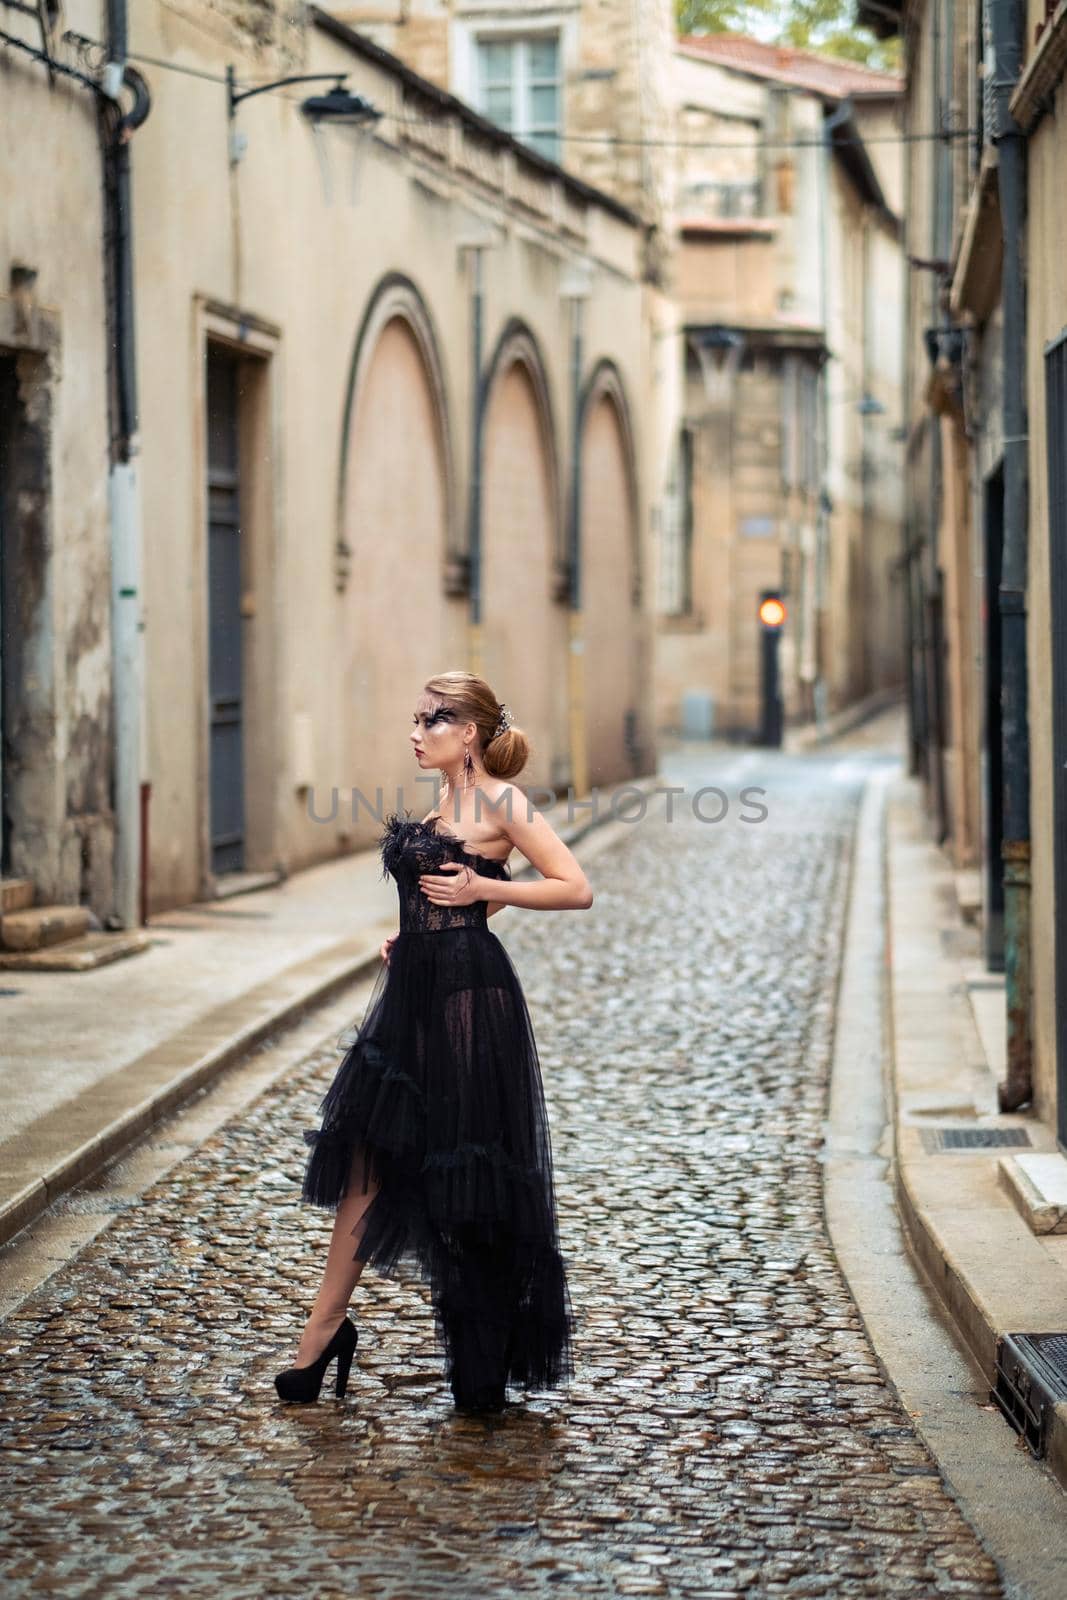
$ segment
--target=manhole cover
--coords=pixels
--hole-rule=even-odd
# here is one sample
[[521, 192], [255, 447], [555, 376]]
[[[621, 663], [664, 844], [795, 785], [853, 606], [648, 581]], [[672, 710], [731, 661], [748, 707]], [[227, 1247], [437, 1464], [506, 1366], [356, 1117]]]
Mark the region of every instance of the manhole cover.
[[952, 1150], [980, 1149], [1010, 1146], [1031, 1146], [1028, 1130], [1020, 1127], [952, 1127], [924, 1128], [920, 1130], [924, 1150], [930, 1153]]

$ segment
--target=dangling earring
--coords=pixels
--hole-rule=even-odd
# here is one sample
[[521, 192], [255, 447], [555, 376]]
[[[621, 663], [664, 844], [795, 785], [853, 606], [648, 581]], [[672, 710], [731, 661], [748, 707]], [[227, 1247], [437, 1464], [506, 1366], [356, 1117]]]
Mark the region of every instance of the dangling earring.
[[474, 766], [470, 751], [469, 745], [465, 746], [464, 771], [464, 792], [469, 786], [470, 781], [474, 776]]

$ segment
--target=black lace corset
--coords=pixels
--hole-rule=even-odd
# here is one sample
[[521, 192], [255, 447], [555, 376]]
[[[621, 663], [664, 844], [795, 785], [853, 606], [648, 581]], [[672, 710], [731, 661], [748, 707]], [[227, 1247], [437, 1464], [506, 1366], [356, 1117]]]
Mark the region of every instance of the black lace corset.
[[487, 926], [488, 906], [484, 900], [461, 906], [436, 905], [419, 889], [419, 874], [435, 871], [444, 860], [467, 862], [481, 876], [510, 880], [511, 873], [507, 863], [470, 850], [446, 826], [439, 829], [442, 819], [436, 816], [428, 822], [394, 813], [386, 817], [386, 825], [379, 839], [383, 868], [382, 877], [390, 874], [396, 879], [398, 888], [400, 931], [427, 932], [458, 928], [483, 927]]

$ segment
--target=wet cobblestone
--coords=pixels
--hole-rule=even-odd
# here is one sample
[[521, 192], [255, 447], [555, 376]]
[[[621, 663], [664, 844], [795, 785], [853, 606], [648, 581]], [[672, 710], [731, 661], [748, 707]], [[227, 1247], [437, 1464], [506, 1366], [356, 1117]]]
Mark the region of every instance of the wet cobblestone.
[[670, 1596], [714, 1600], [744, 1596], [999, 1597], [999, 1578], [878, 1368], [824, 1232], [820, 1159], [836, 978], [859, 782], [832, 784], [826, 762], [769, 764], [766, 823], [663, 821], [662, 806], [589, 869], [598, 897], [590, 913], [514, 914], [505, 935], [532, 1005], [552, 1120], [561, 1232], [578, 1322], [575, 1383], [516, 1402], [500, 1420], [460, 1416], [451, 1407], [422, 1286], [365, 1275], [352, 1304], [362, 1332], [347, 1401], [288, 1408], [276, 1401], [272, 1375], [289, 1362], [316, 1286], [332, 1218], [298, 1204], [302, 1140], [338, 1058], [328, 1049], [208, 1140], [0, 1325], [0, 1578], [5, 1596], [189, 1595], [337, 1597]]

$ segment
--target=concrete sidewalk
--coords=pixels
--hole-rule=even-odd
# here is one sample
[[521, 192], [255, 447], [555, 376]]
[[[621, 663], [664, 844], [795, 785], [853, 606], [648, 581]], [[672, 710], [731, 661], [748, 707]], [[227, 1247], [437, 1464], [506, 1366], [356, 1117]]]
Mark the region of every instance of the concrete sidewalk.
[[[267, 1037], [378, 968], [380, 944], [397, 926], [396, 884], [381, 875], [380, 855], [375, 848], [315, 866], [269, 888], [167, 912], [149, 920], [150, 948], [142, 954], [81, 973], [9, 971], [0, 975], [4, 1095], [0, 1118], [0, 1245], [9, 1240], [65, 1191], [87, 1178]], [[568, 820], [566, 802], [545, 813], [570, 846], [605, 821], [611, 797], [604, 796], [597, 817], [581, 811]], [[516, 851], [510, 860], [515, 878], [532, 871]], [[629, 786], [650, 791], [661, 779], [650, 776]], [[505, 925], [506, 909], [494, 917], [495, 931]]]
[[[993, 1389], [1001, 1340], [1012, 1334], [1067, 1334], [1067, 1233], [1034, 1231], [1051, 1223], [1022, 1167], [1047, 1158], [1060, 1164], [1053, 1133], [1030, 1109], [1009, 1116], [998, 1113], [997, 1088], [1006, 1071], [1006, 1009], [1004, 976], [986, 969], [976, 914], [981, 899], [977, 872], [957, 872], [935, 842], [924, 814], [919, 781], [905, 775], [906, 713], [902, 703], [883, 705], [873, 696], [866, 716], [842, 719], [841, 730], [822, 740], [799, 733], [793, 747], [846, 757], [863, 750], [899, 754], [900, 770], [886, 785], [883, 840], [884, 900], [864, 906], [862, 924], [878, 921], [883, 938], [887, 1108], [893, 1123], [891, 1170], [896, 1205], [911, 1252], [960, 1339]], [[1067, 1488], [1067, 1391], [1048, 1409], [1045, 1464]]]
[[[1032, 1151], [1056, 1151], [1054, 1134], [1029, 1111], [1005, 1116], [997, 1111], [996, 1085], [1004, 1077], [1006, 1045], [1004, 979], [985, 968], [978, 929], [966, 917], [974, 896], [967, 875], [958, 875], [929, 835], [916, 779], [900, 776], [889, 787], [886, 809], [886, 994], [896, 1155], [894, 1173], [897, 1201], [914, 1253], [992, 1388], [995, 1382], [998, 1343], [1006, 1334], [1067, 1332], [1067, 1235], [1036, 1234], [1014, 1202], [1001, 1170], [1011, 1147], [967, 1147], [966, 1138], [1004, 1137], [993, 1130], [1009, 1130]], [[1067, 1487], [1067, 1399], [1056, 1404], [1049, 1416], [1046, 1464]]]

